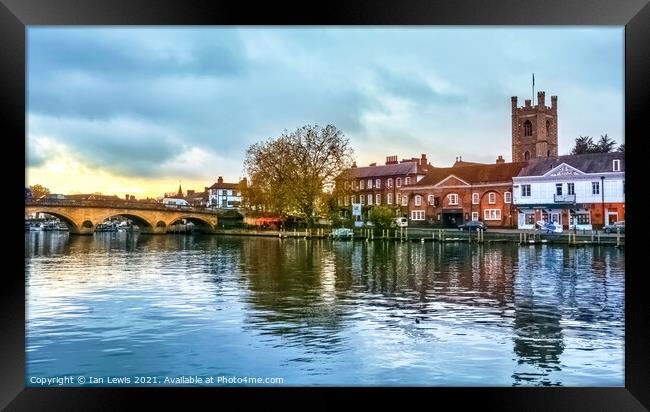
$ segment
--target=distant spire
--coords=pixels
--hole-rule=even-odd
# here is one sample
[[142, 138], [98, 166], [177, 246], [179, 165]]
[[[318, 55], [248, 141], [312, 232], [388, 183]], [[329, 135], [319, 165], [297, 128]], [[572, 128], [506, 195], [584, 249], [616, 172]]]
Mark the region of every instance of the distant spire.
[[183, 197], [183, 193], [182, 190], [181, 185], [179, 182], [179, 187], [177, 195], [179, 197]]

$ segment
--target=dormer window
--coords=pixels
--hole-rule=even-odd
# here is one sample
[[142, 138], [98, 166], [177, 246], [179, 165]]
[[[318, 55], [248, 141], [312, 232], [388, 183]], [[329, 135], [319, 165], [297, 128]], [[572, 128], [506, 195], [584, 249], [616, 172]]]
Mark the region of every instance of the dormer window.
[[613, 171], [618, 172], [616, 171], [620, 171], [620, 161], [619, 159], [615, 159], [614, 161], [613, 159]]

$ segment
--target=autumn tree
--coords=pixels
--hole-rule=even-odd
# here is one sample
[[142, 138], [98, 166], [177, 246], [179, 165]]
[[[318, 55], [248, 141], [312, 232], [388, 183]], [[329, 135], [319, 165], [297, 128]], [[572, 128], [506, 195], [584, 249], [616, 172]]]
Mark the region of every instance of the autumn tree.
[[323, 211], [324, 206], [329, 204], [324, 187], [333, 187], [335, 178], [352, 165], [353, 152], [348, 140], [341, 130], [331, 125], [323, 127], [316, 125], [307, 125], [290, 132], [284, 131], [279, 137], [254, 144], [247, 151], [244, 165], [250, 180], [248, 193], [251, 197], [249, 203], [257, 205], [264, 210], [282, 213], [298, 213], [304, 217], [309, 228], [313, 227], [316, 216]]
[[50, 194], [50, 190], [47, 188], [39, 184], [35, 184], [35, 185], [30, 186], [33, 198], [37, 199], [43, 196], [46, 196]]

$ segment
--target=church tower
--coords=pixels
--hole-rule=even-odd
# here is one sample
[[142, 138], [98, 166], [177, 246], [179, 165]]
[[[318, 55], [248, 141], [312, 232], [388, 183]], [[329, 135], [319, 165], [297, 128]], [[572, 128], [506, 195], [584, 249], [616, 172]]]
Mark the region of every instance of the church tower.
[[558, 155], [557, 96], [551, 96], [551, 107], [545, 106], [545, 92], [540, 90], [537, 94], [537, 104], [532, 107], [530, 99], [526, 99], [523, 107], [517, 107], [517, 96], [511, 96], [512, 118], [512, 162], [518, 162], [524, 161], [536, 157], [554, 157]]

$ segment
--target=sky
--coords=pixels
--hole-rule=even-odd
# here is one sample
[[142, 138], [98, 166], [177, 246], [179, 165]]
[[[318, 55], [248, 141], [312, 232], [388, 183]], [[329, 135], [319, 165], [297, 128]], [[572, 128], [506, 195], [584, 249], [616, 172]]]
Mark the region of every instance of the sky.
[[212, 27], [33, 27], [28, 27], [26, 179], [28, 185], [41, 184], [55, 193], [94, 193], [158, 197], [181, 187], [201, 191], [222, 176], [229, 183], [244, 177], [243, 162], [248, 146], [307, 124], [335, 125], [349, 138], [359, 166], [385, 162], [386, 156], [418, 157], [424, 152], [434, 166], [449, 167], [459, 155], [466, 161], [493, 163], [499, 154], [511, 161], [511, 96], [518, 96], [520, 107], [532, 94], [532, 72], [535, 76], [535, 91], [545, 90], [548, 106], [552, 95], [558, 95], [559, 154], [568, 154], [577, 136], [588, 135], [596, 139], [606, 133], [619, 144], [624, 142], [624, 27]]

